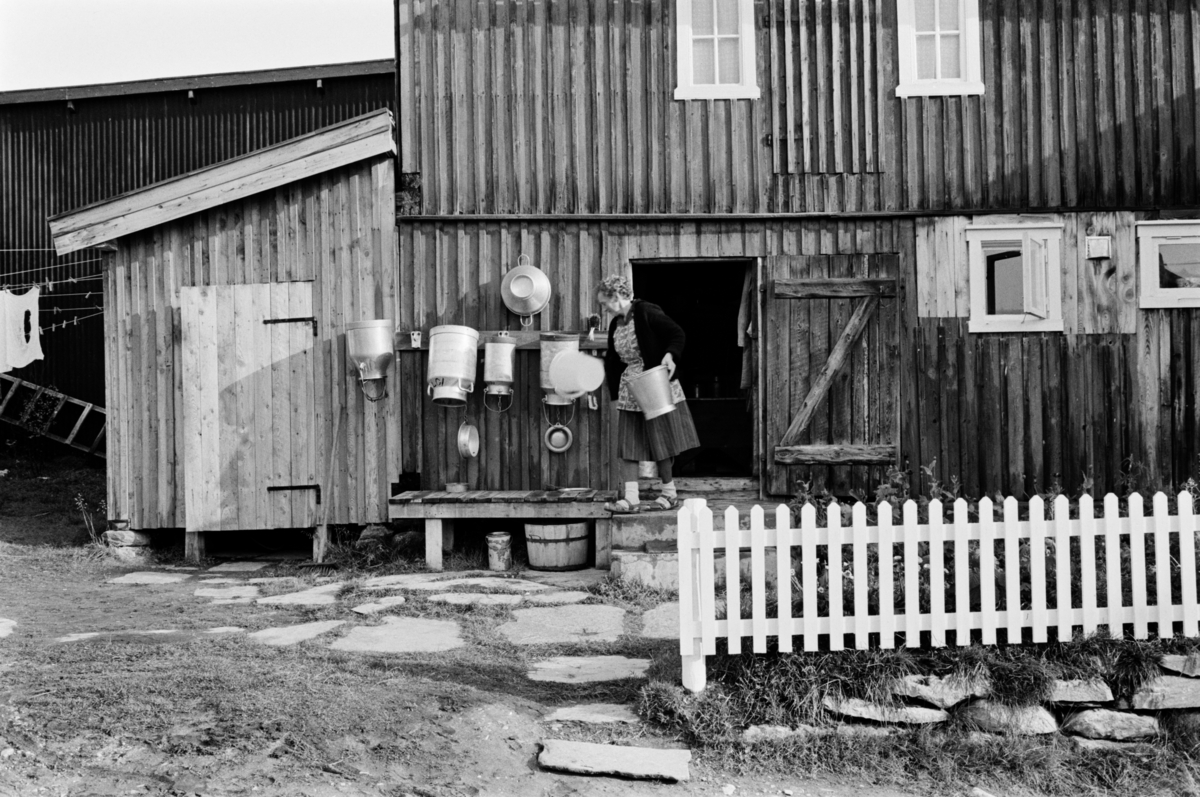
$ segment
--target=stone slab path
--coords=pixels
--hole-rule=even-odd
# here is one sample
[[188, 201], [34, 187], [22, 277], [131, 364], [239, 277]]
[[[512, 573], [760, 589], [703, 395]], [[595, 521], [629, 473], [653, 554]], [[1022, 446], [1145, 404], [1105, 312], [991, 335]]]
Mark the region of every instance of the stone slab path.
[[248, 602], [259, 596], [259, 590], [257, 586], [251, 585], [203, 587], [194, 591], [195, 597], [213, 598], [215, 603], [220, 603], [236, 601], [241, 602]]
[[13, 631], [17, 624], [15, 620], [0, 618], [0, 639], [9, 636]]
[[275, 646], [288, 646], [312, 639], [345, 624], [345, 621], [337, 620], [320, 621], [275, 628], [270, 628], [248, 634], [248, 638], [260, 643]]
[[616, 641], [623, 632], [625, 611], [618, 607], [598, 605], [594, 606], [567, 606], [544, 608], [521, 609], [513, 611], [514, 621], [501, 626], [498, 631], [512, 642], [523, 645], [553, 643]]
[[313, 587], [302, 591], [257, 599], [258, 604], [277, 605], [320, 606], [331, 605], [337, 602], [337, 594], [344, 585], [340, 582]]
[[374, 653], [416, 653], [439, 652], [458, 648], [464, 644], [458, 624], [453, 621], [416, 618], [386, 617], [382, 625], [353, 627], [348, 634], [330, 645], [331, 649], [344, 651]]
[[648, 638], [663, 639], [678, 639], [680, 630], [679, 613], [679, 602], [669, 602], [660, 605], [644, 613], [642, 617], [642, 627], [641, 636]]
[[504, 591], [521, 593], [548, 590], [548, 586], [530, 581], [515, 579], [476, 577], [474, 578], [455, 578], [443, 581], [417, 583], [402, 587], [403, 589], [423, 591], [439, 591], [455, 587], [465, 587], [486, 588]]
[[392, 606], [401, 605], [407, 601], [404, 596], [393, 595], [384, 597], [372, 602], [353, 607], [352, 611], [361, 615], [370, 615], [376, 613]]
[[429, 596], [430, 601], [455, 605], [470, 605], [483, 606], [516, 605], [522, 603], [524, 596], [511, 594], [459, 593], [447, 593]]
[[620, 656], [585, 656], [581, 657], [563, 656], [548, 659], [535, 663], [526, 676], [534, 681], [565, 683], [586, 683], [621, 680], [635, 678], [644, 678], [651, 663], [649, 659], [637, 659]]
[[650, 748], [631, 747], [559, 740], [545, 740], [537, 761], [544, 768], [590, 775], [607, 775], [639, 779], [657, 779], [675, 782], [689, 780], [690, 751]]
[[247, 572], [256, 572], [270, 566], [271, 562], [245, 561], [235, 561], [220, 564], [208, 569], [206, 572], [214, 573]]

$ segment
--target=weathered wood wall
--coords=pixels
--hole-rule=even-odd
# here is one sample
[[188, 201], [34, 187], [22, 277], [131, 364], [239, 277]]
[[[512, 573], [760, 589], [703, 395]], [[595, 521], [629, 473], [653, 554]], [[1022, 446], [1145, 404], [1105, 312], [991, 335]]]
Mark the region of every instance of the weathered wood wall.
[[[1168, 206], [1194, 205], [1200, 180], [1195, 102], [1200, 79], [1200, 9], [1186, 0], [980, 0], [984, 96], [897, 99], [896, 6], [885, 0], [758, 0], [755, 9], [760, 100], [675, 102], [674, 0], [595, 0], [589, 3], [547, 3], [528, 0], [397, 0], [401, 171], [420, 174], [426, 214], [519, 213], [768, 213], [801, 211]], [[853, 71], [875, 58], [876, 70]]]
[[[498, 285], [523, 252], [550, 275], [556, 298], [536, 322], [536, 329], [582, 331], [584, 317], [593, 311], [593, 289], [605, 275], [623, 272], [631, 261], [702, 257], [746, 258], [782, 254], [900, 254], [901, 451], [914, 476], [913, 488], [929, 489], [917, 468], [937, 460], [936, 473], [944, 483], [956, 475], [970, 493], [1022, 494], [1047, 488], [1056, 473], [1066, 489], [1077, 490], [1088, 472], [1098, 489], [1117, 489], [1132, 466], [1147, 484], [1180, 483], [1196, 473], [1200, 423], [1195, 396], [1200, 387], [1199, 313], [1138, 310], [1132, 214], [1064, 214], [1064, 276], [1064, 314], [1069, 330], [1061, 335], [967, 335], [954, 293], [941, 294], [942, 284], [954, 285], [958, 248], [938, 241], [935, 232], [957, 222], [935, 219], [860, 221], [632, 223], [421, 223], [400, 225], [400, 328], [425, 330], [439, 324], [465, 324], [482, 330], [517, 329], [520, 322], [503, 307]], [[544, 483], [599, 487], [611, 485], [612, 415], [605, 398], [598, 413], [579, 409], [573, 427], [576, 445], [565, 455], [552, 454], [540, 443], [547, 424], [542, 417], [536, 351], [518, 357], [518, 404], [503, 417], [484, 411], [476, 395], [466, 411], [449, 411], [433, 406], [424, 394], [425, 353], [400, 352], [405, 440], [398, 470], [420, 475], [428, 489], [452, 481], [469, 481], [481, 489], [532, 488]], [[463, 467], [455, 449], [454, 434], [466, 415], [481, 423], [482, 440], [480, 459]], [[1115, 257], [1101, 269], [1081, 256], [1081, 237], [1087, 232], [1113, 233]], [[847, 469], [796, 471], [842, 494], [864, 485]], [[837, 423], [828, 404], [813, 424]]]
[[[373, 318], [395, 318], [398, 293], [393, 210], [393, 159], [381, 156], [122, 238], [105, 274], [106, 394], [122, 399], [110, 403], [108, 447], [110, 518], [128, 519], [135, 530], [184, 527], [180, 326], [179, 287], [311, 281], [318, 336], [315, 455], [329, 523], [366, 523], [386, 520], [386, 501], [394, 476], [389, 465], [400, 458], [399, 404], [394, 401], [366, 403], [346, 356], [344, 326], [349, 322]], [[394, 370], [387, 383], [393, 397], [399, 393], [399, 380]]]

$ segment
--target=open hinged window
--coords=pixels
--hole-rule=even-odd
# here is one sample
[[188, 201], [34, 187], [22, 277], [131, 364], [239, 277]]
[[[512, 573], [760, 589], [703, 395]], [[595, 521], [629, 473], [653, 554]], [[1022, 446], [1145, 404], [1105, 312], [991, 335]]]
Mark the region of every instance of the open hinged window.
[[1200, 307], [1200, 221], [1159, 221], [1155, 222], [1142, 222], [1137, 225], [1140, 275], [1140, 308], [1177, 308]]
[[984, 86], [981, 76], [981, 39], [978, 0], [897, 0], [899, 83], [895, 93], [897, 97], [984, 94]]
[[676, 0], [677, 40], [677, 84], [674, 95], [677, 100], [704, 99], [756, 99], [761, 97], [756, 75], [756, 48], [752, 0]]
[[970, 332], [1033, 332], [1062, 331], [1061, 304], [1061, 226], [1055, 225], [981, 226], [967, 228], [971, 310], [968, 327]]

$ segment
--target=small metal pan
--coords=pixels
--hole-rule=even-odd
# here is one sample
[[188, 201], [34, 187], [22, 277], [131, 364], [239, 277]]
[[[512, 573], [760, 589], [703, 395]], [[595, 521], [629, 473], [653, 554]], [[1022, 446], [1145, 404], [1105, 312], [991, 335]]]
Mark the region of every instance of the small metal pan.
[[471, 422], [463, 422], [460, 426], [457, 436], [457, 446], [460, 456], [464, 458], [475, 458], [479, 452], [479, 434], [477, 429]]

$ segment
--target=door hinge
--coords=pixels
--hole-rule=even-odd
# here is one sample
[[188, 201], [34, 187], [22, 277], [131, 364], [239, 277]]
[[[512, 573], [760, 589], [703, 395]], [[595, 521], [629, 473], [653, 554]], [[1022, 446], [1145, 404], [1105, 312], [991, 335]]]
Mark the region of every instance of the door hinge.
[[306, 484], [304, 485], [290, 485], [270, 486], [266, 487], [268, 492], [300, 490], [314, 490], [316, 494], [316, 504], [321, 505], [321, 489], [320, 485], [314, 484]]
[[314, 338], [318, 335], [317, 320], [315, 317], [293, 317], [291, 318], [265, 319], [262, 323], [267, 324], [302, 323], [300, 322], [311, 323]]

